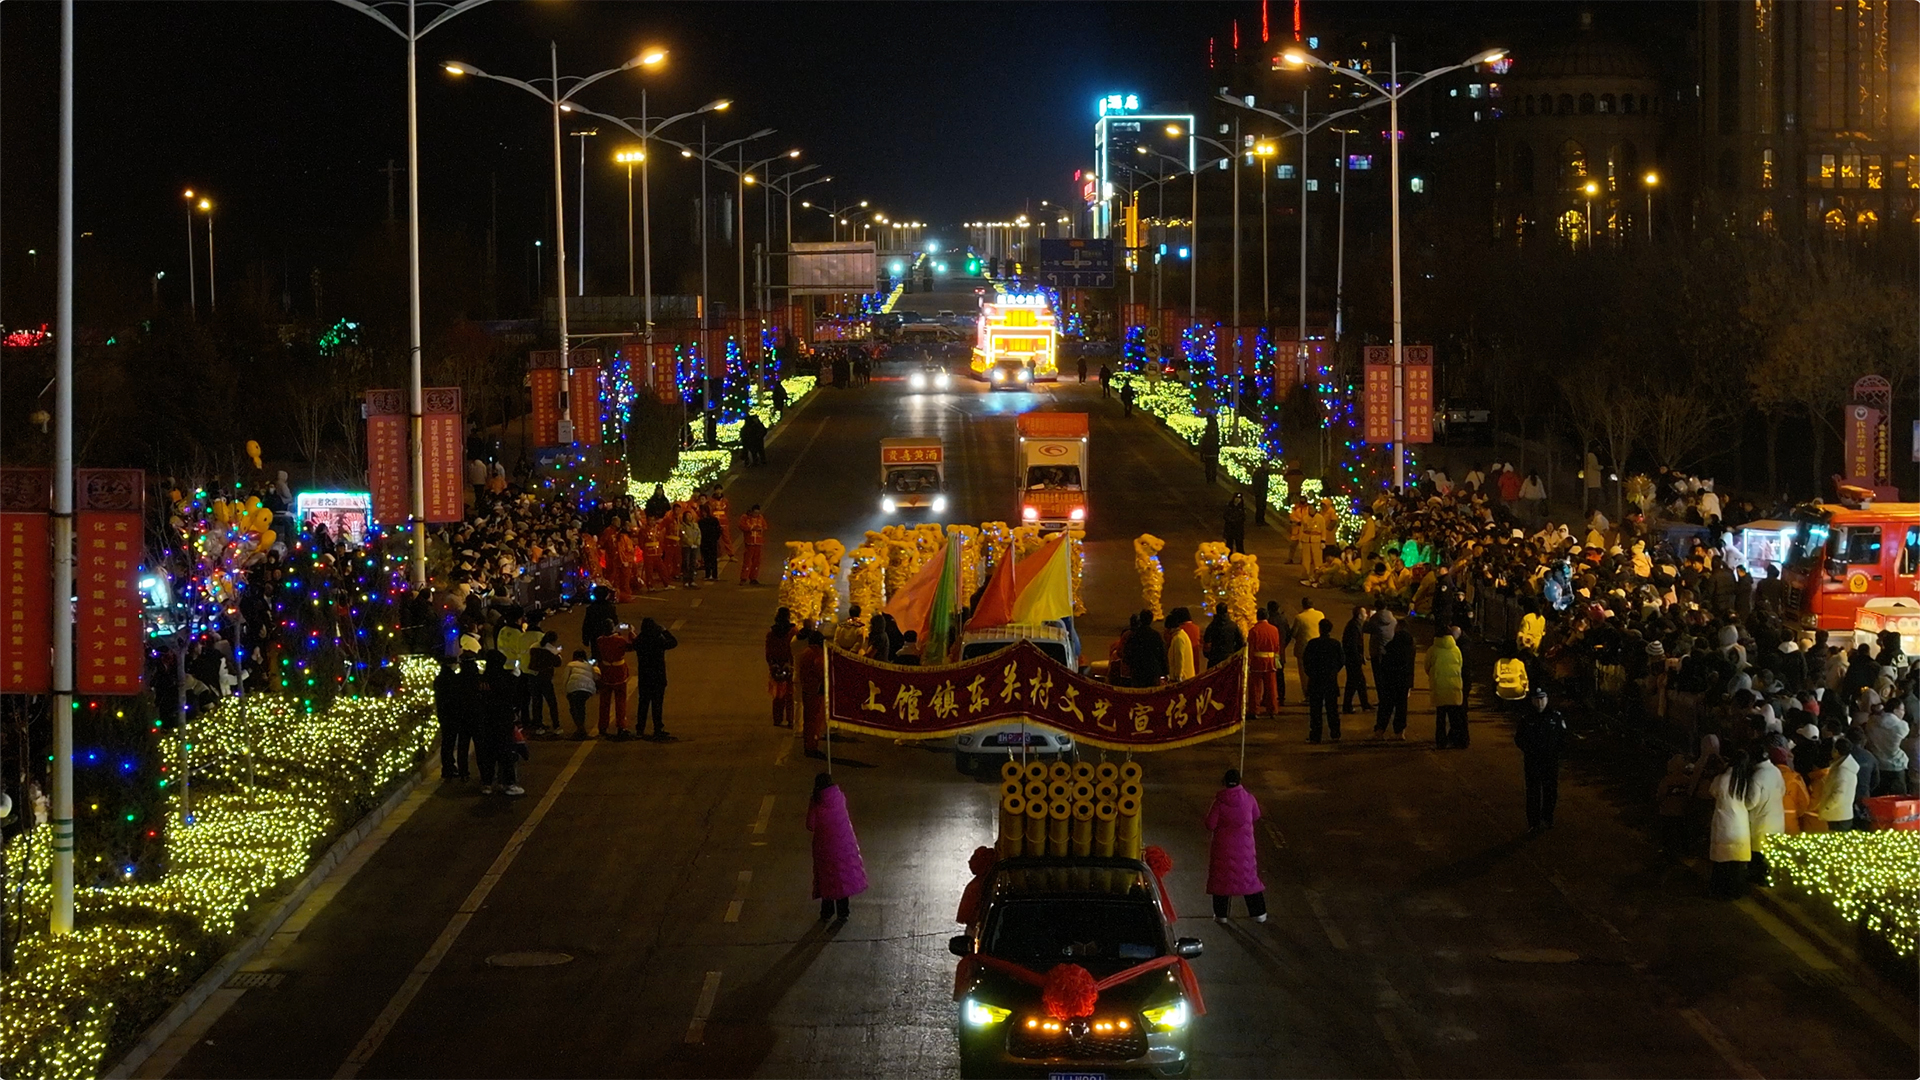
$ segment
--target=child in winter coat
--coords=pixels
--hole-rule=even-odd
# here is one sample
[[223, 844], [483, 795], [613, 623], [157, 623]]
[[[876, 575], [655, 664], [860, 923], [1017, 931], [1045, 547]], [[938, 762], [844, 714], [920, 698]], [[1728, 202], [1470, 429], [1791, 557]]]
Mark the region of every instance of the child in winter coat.
[[1253, 824], [1262, 816], [1257, 801], [1241, 784], [1238, 769], [1228, 769], [1223, 778], [1223, 787], [1217, 794], [1203, 822], [1213, 837], [1210, 843], [1207, 891], [1211, 896], [1216, 920], [1224, 923], [1228, 917], [1231, 896], [1243, 896], [1250, 916], [1258, 922], [1265, 922], [1267, 918], [1263, 884], [1259, 878]]
[[857, 838], [850, 820], [843, 791], [835, 783], [829, 773], [817, 774], [806, 817], [806, 826], [812, 834], [813, 882], [812, 896], [820, 900], [820, 920], [825, 921], [834, 918], [844, 921], [849, 917], [849, 898], [867, 889], [868, 882]]

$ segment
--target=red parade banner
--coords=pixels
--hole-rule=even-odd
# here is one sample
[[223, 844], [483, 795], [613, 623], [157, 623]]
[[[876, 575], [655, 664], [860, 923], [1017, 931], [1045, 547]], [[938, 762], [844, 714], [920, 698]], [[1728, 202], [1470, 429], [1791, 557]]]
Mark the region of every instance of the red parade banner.
[[437, 523], [461, 521], [464, 517], [464, 423], [462, 393], [458, 387], [424, 388], [423, 395], [423, 440], [425, 484], [425, 521]]
[[[1429, 345], [1402, 345], [1405, 440], [1409, 444], [1433, 442], [1433, 348]], [[1377, 444], [1393, 443], [1393, 385], [1392, 346], [1365, 346], [1363, 404], [1365, 441]]]
[[828, 662], [828, 721], [841, 729], [886, 736], [925, 739], [1029, 719], [1066, 732], [1085, 744], [1113, 750], [1150, 751], [1176, 748], [1232, 734], [1243, 725], [1245, 698], [1244, 652], [1191, 680], [1154, 688], [1121, 688], [1081, 677], [1024, 640], [1006, 649], [961, 664], [929, 667], [886, 665], [830, 647]]
[[[599, 446], [602, 440], [603, 404], [601, 397], [602, 370], [598, 365], [596, 356], [596, 367], [577, 366], [572, 370], [569, 402], [571, 417], [574, 427], [574, 443], [585, 446]], [[585, 350], [576, 350], [576, 361]]]
[[673, 343], [657, 342], [649, 346], [651, 361], [651, 385], [658, 400], [663, 403], [671, 404], [680, 402], [680, 393], [677, 382], [677, 364], [676, 347]]
[[562, 372], [554, 367], [533, 368], [529, 373], [532, 412], [531, 419], [533, 445], [541, 447], [558, 445], [559, 397]]
[[131, 695], [143, 689], [143, 649], [142, 602], [138, 582], [144, 546], [144, 474], [141, 470], [95, 469], [76, 471], [76, 531], [78, 544], [75, 585], [79, 601], [76, 631], [75, 692], [102, 695]]
[[1393, 442], [1393, 376], [1390, 346], [1367, 346], [1364, 351], [1363, 421], [1365, 441], [1372, 444], [1384, 444]]
[[0, 550], [0, 597], [4, 598], [3, 628], [4, 649], [0, 649], [0, 693], [43, 694], [51, 691], [51, 603], [50, 473], [47, 469], [0, 469]]
[[403, 523], [409, 516], [408, 483], [408, 422], [404, 391], [392, 389], [368, 390], [365, 395], [368, 481], [374, 519], [383, 524]]
[[1433, 348], [1429, 345], [1403, 345], [1405, 440], [1410, 444], [1429, 444], [1434, 441], [1433, 426], [1434, 392], [1433, 373]]
[[701, 355], [708, 378], [717, 380], [725, 378], [728, 333], [725, 329], [716, 328], [701, 330], [700, 339]]

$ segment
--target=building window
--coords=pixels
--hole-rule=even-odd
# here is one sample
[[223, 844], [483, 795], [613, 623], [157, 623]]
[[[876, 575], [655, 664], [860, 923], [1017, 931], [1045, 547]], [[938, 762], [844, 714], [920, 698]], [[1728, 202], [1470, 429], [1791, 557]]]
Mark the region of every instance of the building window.
[[1596, 108], [1596, 101], [1594, 96], [1590, 93], [1584, 93], [1580, 96], [1579, 103], [1579, 113], [1585, 115], [1594, 113]]
[[1909, 188], [1920, 189], [1920, 154], [1909, 154], [1906, 160], [1906, 171]]
[[1487, 87], [1487, 93], [1489, 98], [1498, 100], [1503, 98], [1503, 94], [1501, 84], [1497, 83], [1489, 83]]
[[1832, 189], [1835, 185], [1837, 167], [1835, 155], [1830, 154], [1808, 155], [1807, 178], [1810, 186], [1815, 186], [1826, 189]]
[[1646, 94], [1639, 95], [1640, 112], [1644, 114], [1649, 111], [1649, 100]]
[[1573, 97], [1569, 94], [1559, 94], [1557, 101], [1557, 107], [1556, 112], [1560, 115], [1572, 115], [1574, 111]]
[[1424, 193], [1425, 189], [1424, 177], [1416, 175], [1409, 178], [1409, 189], [1412, 193], [1419, 194]]
[[1624, 114], [1632, 114], [1634, 110], [1633, 94], [1623, 94], [1620, 98], [1620, 112]]
[[1600, 96], [1598, 104], [1598, 111], [1603, 114], [1612, 114], [1615, 110], [1615, 97], [1611, 94], [1604, 94]]
[[1847, 222], [1845, 212], [1837, 208], [1826, 211], [1823, 220], [1828, 231], [1838, 237], [1845, 237]]
[[1277, 166], [1276, 179], [1283, 180], [1289, 180], [1295, 178], [1295, 166], [1291, 164], [1281, 164]]
[[1884, 180], [1881, 155], [1868, 155], [1865, 159], [1865, 172], [1866, 188], [1873, 190], [1879, 190], [1883, 188]]
[[1761, 153], [1759, 187], [1763, 190], [1771, 190], [1774, 185], [1774, 153], [1772, 149], [1763, 149]]
[[1859, 188], [1862, 176], [1862, 172], [1860, 156], [1857, 152], [1849, 151], [1840, 155], [1839, 169], [1840, 187], [1845, 188]]
[[1474, 99], [1480, 99], [1486, 97], [1486, 89], [1483, 84], [1473, 83], [1468, 85], [1468, 97]]

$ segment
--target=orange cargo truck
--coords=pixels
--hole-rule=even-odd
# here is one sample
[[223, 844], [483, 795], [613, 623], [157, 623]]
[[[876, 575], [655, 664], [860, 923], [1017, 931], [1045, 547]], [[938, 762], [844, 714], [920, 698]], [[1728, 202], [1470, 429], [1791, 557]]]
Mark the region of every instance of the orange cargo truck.
[[1050, 527], [1064, 527], [1070, 523], [1084, 523], [1088, 513], [1089, 456], [1088, 451], [1088, 417], [1086, 413], [1030, 412], [1017, 417], [1018, 429], [1017, 459], [1021, 481], [1020, 521]]

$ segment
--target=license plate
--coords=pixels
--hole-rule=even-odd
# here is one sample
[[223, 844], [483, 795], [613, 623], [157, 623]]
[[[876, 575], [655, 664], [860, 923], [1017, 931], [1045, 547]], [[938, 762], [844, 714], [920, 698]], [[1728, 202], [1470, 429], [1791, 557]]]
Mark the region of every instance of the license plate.
[[998, 745], [1006, 747], [1035, 746], [1043, 746], [1047, 744], [1046, 736], [1036, 734], [1006, 733], [998, 737]]
[[1051, 1072], [1048, 1080], [1107, 1080], [1107, 1076], [1103, 1073], [1081, 1072]]

